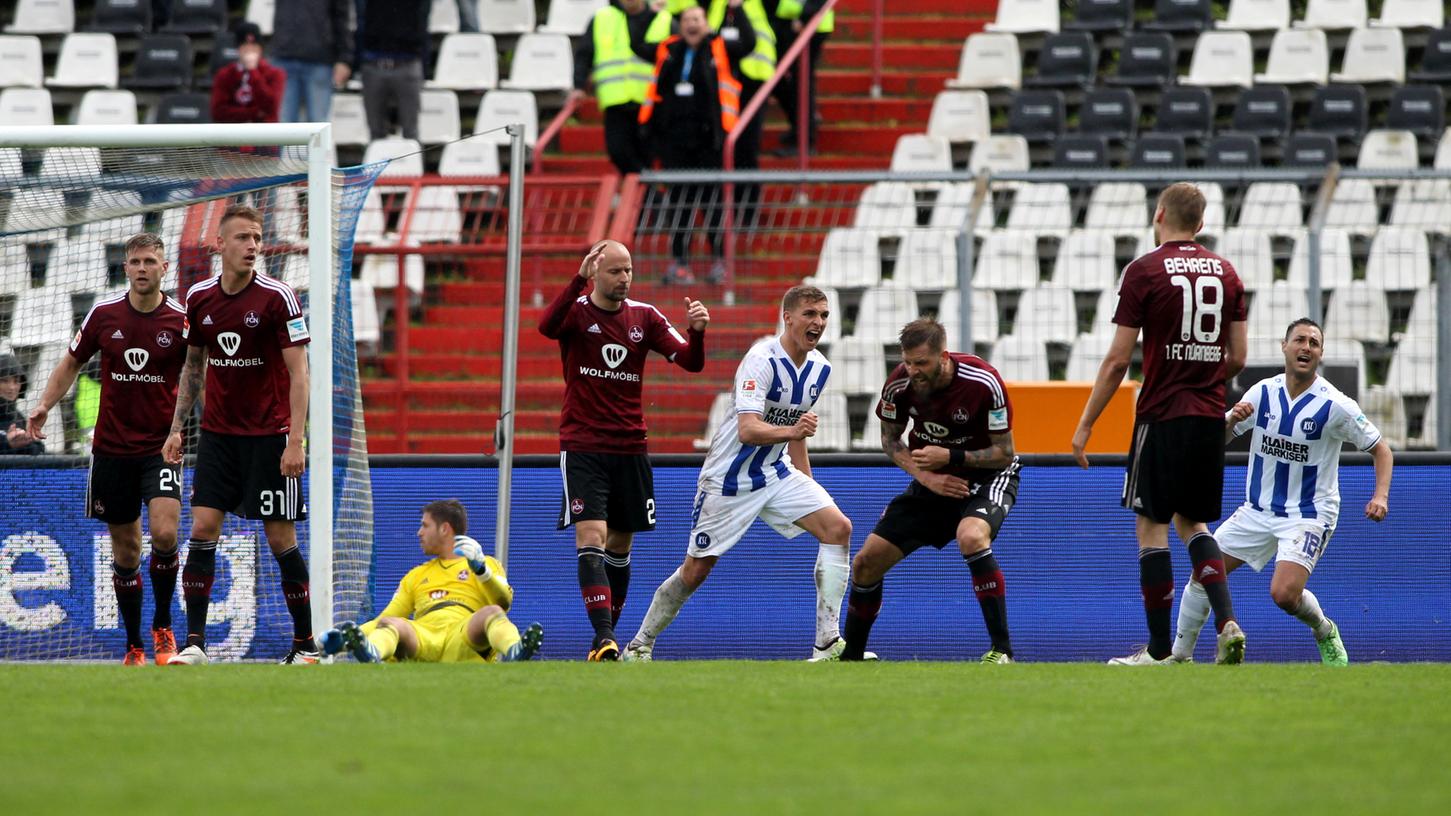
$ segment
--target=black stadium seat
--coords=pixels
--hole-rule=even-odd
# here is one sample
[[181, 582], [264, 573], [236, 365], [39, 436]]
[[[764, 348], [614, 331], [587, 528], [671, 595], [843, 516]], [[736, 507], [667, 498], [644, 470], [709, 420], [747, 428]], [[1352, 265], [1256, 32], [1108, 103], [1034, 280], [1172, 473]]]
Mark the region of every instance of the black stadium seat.
[[1020, 91], [1013, 97], [1009, 110], [1007, 132], [1024, 136], [1031, 143], [1051, 143], [1063, 131], [1065, 114], [1063, 93], [1055, 90]]
[[1186, 151], [1184, 138], [1178, 134], [1158, 133], [1148, 133], [1140, 136], [1134, 145], [1130, 166], [1138, 168], [1168, 168], [1183, 167], [1186, 163]]
[[1095, 134], [1068, 134], [1061, 137], [1056, 141], [1053, 166], [1059, 168], [1107, 168], [1109, 155], [1107, 141], [1103, 136]]
[[1143, 24], [1143, 28], [1149, 30], [1184, 32], [1198, 32], [1212, 28], [1212, 3], [1208, 0], [1155, 0], [1154, 19]]
[[1024, 87], [1084, 87], [1091, 86], [1096, 75], [1098, 54], [1091, 35], [1084, 32], [1063, 32], [1048, 35], [1038, 53], [1038, 67], [1037, 74], [1023, 78]]
[[1234, 110], [1232, 125], [1234, 131], [1252, 134], [1262, 139], [1279, 139], [1289, 132], [1291, 124], [1291, 99], [1288, 89], [1279, 85], [1263, 85], [1251, 88], [1240, 94]]
[[210, 54], [208, 70], [202, 82], [200, 87], [210, 87], [212, 78], [224, 67], [238, 59], [238, 52], [233, 35], [226, 31], [220, 31], [215, 36]]
[[95, 0], [89, 31], [119, 34], [142, 34], [150, 31], [152, 24], [152, 0]]
[[1132, 27], [1134, 3], [1130, 0], [1079, 0], [1076, 5], [1076, 18], [1062, 22], [1061, 27], [1066, 30], [1101, 32], [1127, 31]]
[[190, 86], [192, 79], [193, 57], [190, 38], [184, 35], [166, 34], [144, 36], [139, 44], [133, 75], [122, 82], [123, 87], [139, 89], [184, 89]]
[[1117, 73], [1106, 78], [1104, 83], [1111, 85], [1161, 88], [1172, 83], [1176, 74], [1176, 64], [1177, 54], [1172, 36], [1162, 32], [1137, 32], [1127, 36], [1120, 50]]
[[1212, 131], [1214, 109], [1211, 91], [1206, 88], [1182, 86], [1168, 89], [1161, 95], [1153, 131], [1163, 133], [1179, 134], [1187, 138], [1206, 139]]
[[1297, 132], [1285, 142], [1281, 163], [1286, 167], [1297, 168], [1323, 168], [1337, 160], [1337, 143], [1335, 137], [1329, 134], [1312, 132]]
[[1411, 85], [1398, 88], [1392, 96], [1386, 122], [1387, 128], [1410, 131], [1415, 134], [1419, 140], [1434, 143], [1440, 139], [1445, 128], [1445, 97], [1441, 88], [1434, 85]]
[[1358, 142], [1367, 130], [1367, 109], [1365, 89], [1358, 85], [1335, 85], [1317, 89], [1312, 99], [1307, 119], [1308, 129], [1337, 136]]
[[1086, 95], [1079, 112], [1078, 132], [1100, 134], [1112, 140], [1132, 140], [1137, 131], [1138, 107], [1133, 91], [1121, 88], [1105, 88], [1092, 91]]
[[1252, 135], [1236, 133], [1223, 133], [1211, 139], [1206, 148], [1206, 166], [1218, 168], [1256, 168], [1260, 166], [1260, 152], [1258, 139]]
[[210, 122], [210, 99], [207, 93], [173, 93], [162, 97], [155, 110], [154, 117], [156, 124], [198, 124]]
[[227, 28], [228, 9], [226, 0], [172, 0], [170, 19], [168, 23], [161, 28], [161, 32], [185, 34], [214, 34]]
[[1431, 32], [1424, 50], [1420, 69], [1409, 73], [1406, 79], [1411, 82], [1426, 82], [1451, 83], [1451, 27], [1445, 27]]

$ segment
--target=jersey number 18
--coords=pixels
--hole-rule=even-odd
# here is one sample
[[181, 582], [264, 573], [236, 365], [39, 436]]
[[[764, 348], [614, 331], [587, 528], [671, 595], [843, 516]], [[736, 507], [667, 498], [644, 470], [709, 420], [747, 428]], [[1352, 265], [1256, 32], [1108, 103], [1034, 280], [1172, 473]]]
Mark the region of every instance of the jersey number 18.
[[[1175, 275], [1170, 278], [1171, 283], [1182, 289], [1182, 308], [1181, 341], [1189, 341], [1192, 333], [1195, 342], [1214, 343], [1218, 341], [1222, 323], [1223, 297], [1223, 284], [1219, 278], [1211, 276], [1198, 276], [1192, 282], [1186, 275]], [[1204, 328], [1205, 318], [1209, 318], [1209, 328]], [[1212, 298], [1207, 296], [1212, 292]]]

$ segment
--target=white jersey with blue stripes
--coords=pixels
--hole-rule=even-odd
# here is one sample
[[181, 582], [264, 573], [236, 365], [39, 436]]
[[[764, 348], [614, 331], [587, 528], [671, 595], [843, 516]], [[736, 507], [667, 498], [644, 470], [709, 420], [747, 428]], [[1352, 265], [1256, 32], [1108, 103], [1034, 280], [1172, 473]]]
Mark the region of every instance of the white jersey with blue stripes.
[[739, 440], [737, 416], [743, 413], [756, 413], [772, 426], [790, 426], [814, 407], [826, 385], [832, 367], [824, 355], [815, 349], [809, 351], [802, 366], [798, 368], [784, 350], [778, 337], [759, 342], [748, 351], [736, 372], [734, 383], [734, 409], [715, 432], [697, 485], [702, 492], [729, 496], [745, 494], [790, 476], [795, 470], [784, 442], [767, 446], [746, 445]]
[[1321, 376], [1297, 398], [1292, 399], [1286, 389], [1284, 373], [1258, 382], [1241, 399], [1254, 407], [1254, 414], [1234, 427], [1236, 437], [1253, 430], [1244, 506], [1275, 517], [1313, 519], [1334, 527], [1339, 513], [1338, 467], [1342, 442], [1348, 442], [1364, 452], [1381, 440], [1381, 433], [1354, 401]]

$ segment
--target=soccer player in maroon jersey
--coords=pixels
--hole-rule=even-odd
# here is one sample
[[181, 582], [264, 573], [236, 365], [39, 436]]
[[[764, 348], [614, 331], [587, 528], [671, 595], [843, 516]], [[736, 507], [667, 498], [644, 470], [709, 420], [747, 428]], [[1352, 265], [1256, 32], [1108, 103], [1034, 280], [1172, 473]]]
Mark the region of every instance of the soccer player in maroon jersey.
[[655, 528], [653, 477], [647, 454], [647, 432], [642, 409], [642, 377], [648, 352], [653, 350], [690, 372], [701, 372], [705, 361], [704, 332], [710, 317], [704, 304], [686, 297], [688, 338], [682, 336], [655, 306], [627, 298], [634, 272], [629, 250], [617, 241], [603, 241], [591, 249], [573, 278], [540, 319], [539, 332], [560, 342], [566, 389], [561, 415], [560, 462], [565, 488], [558, 529], [574, 525], [581, 592], [595, 634], [588, 660], [618, 660], [621, 653], [613, 631], [625, 601], [629, 579], [629, 556], [633, 534]]
[[255, 208], [233, 204], [224, 211], [215, 247], [222, 260], [222, 274], [191, 286], [186, 301], [189, 348], [171, 427], [163, 452], [168, 461], [179, 464], [182, 458], [182, 428], [205, 382], [206, 394], [197, 453], [192, 500], [193, 522], [182, 582], [188, 625], [187, 645], [170, 661], [174, 665], [206, 664], [205, 627], [215, 569], [216, 550], [225, 512], [263, 521], [267, 542], [279, 566], [283, 592], [294, 627], [292, 645], [282, 664], [316, 663], [319, 656], [312, 635], [308, 569], [297, 542], [294, 522], [307, 518], [301, 482], [305, 459], [302, 447], [308, 408], [309, 372], [305, 345], [311, 341], [296, 293], [288, 285], [253, 269], [262, 249], [262, 216]]
[[167, 269], [162, 238], [145, 232], [130, 238], [124, 247], [128, 291], [96, 301], [48, 381], [38, 406], [29, 414], [27, 431], [41, 440], [49, 412], [71, 388], [84, 364], [98, 352], [101, 356], [101, 394], [86, 500], [86, 514], [107, 524], [112, 545], [112, 581], [126, 636], [125, 666], [146, 664], [140, 631], [142, 599], [140, 506], [146, 505], [151, 536], [150, 573], [155, 606], [152, 622], [153, 656], [163, 666], [177, 653], [171, 625], [171, 605], [175, 590], [182, 473], [178, 466], [164, 462], [161, 452], [177, 396], [178, 380], [185, 359], [184, 308], [161, 290]]
[[[1011, 427], [1012, 410], [1003, 381], [994, 367], [975, 355], [947, 351], [944, 327], [928, 317], [908, 323], [899, 334], [902, 362], [891, 372], [876, 409], [882, 428], [882, 447], [892, 461], [914, 478], [905, 491], [892, 500], [854, 560], [842, 660], [863, 660], [868, 636], [882, 604], [884, 575], [899, 561], [924, 545], [940, 548], [954, 539], [972, 575], [972, 582], [992, 644], [980, 661], [987, 664], [1013, 663], [1005, 600], [1005, 580], [990, 546], [1018, 496], [1020, 464], [1015, 453]], [[914, 423], [905, 445], [902, 440], [909, 418]]]
[[1173, 633], [1169, 622], [1175, 587], [1167, 535], [1171, 520], [1190, 554], [1193, 578], [1208, 594], [1218, 629], [1218, 663], [1242, 663], [1245, 637], [1234, 616], [1222, 554], [1206, 523], [1220, 519], [1223, 483], [1225, 382], [1243, 368], [1247, 352], [1246, 308], [1243, 285], [1230, 262], [1205, 249], [1194, 240], [1201, 228], [1206, 199], [1196, 186], [1181, 181], [1162, 190], [1153, 219], [1157, 248], [1127, 265], [1122, 277], [1114, 322], [1118, 326], [1072, 440], [1073, 453], [1081, 467], [1089, 467], [1085, 451], [1093, 426], [1127, 371], [1141, 328], [1143, 333], [1144, 382], [1138, 398], [1122, 504], [1135, 512], [1141, 588], [1150, 634], [1149, 645], [1134, 654], [1108, 661], [1115, 665], [1150, 665], [1170, 662]]

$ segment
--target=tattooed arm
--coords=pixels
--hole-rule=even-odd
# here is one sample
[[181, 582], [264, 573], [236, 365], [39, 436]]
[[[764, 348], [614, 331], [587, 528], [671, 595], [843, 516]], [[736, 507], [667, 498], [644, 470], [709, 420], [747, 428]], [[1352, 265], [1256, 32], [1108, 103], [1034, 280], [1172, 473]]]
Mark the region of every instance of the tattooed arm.
[[207, 349], [201, 346], [190, 346], [188, 350], [187, 358], [179, 378], [178, 395], [170, 433], [163, 447], [162, 455], [165, 461], [171, 464], [178, 464], [182, 463], [183, 447], [182, 434], [186, 420], [190, 415], [203, 386], [205, 370], [207, 363]]

